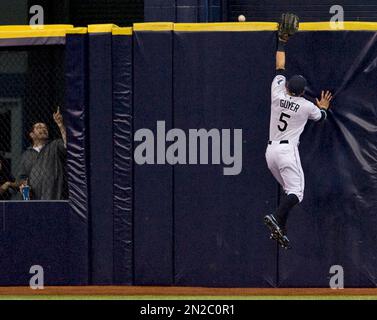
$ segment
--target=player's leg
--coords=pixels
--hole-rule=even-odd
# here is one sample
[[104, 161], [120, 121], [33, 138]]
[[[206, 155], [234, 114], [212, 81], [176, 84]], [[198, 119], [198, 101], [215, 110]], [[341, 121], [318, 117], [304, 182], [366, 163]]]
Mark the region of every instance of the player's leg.
[[[283, 186], [284, 182], [279, 169], [279, 154], [277, 146], [272, 145], [267, 148], [266, 155], [266, 159], [268, 167], [273, 176], [278, 183], [282, 186]], [[276, 232], [281, 232], [279, 231], [280, 229], [279, 224], [276, 218], [273, 214], [272, 214], [265, 216], [264, 220], [266, 225], [268, 226], [270, 230], [272, 235]]]
[[[269, 214], [264, 217], [264, 221], [266, 225], [269, 229], [271, 234], [270, 237], [278, 242], [282, 247], [287, 248], [289, 247], [289, 241], [275, 216], [273, 214]], [[279, 167], [279, 150], [278, 146], [268, 146], [266, 153], [266, 159], [268, 167], [274, 177], [283, 188], [284, 186], [284, 182]]]
[[286, 195], [281, 198], [280, 204], [276, 212], [276, 217], [279, 223], [283, 229], [285, 229], [288, 216], [292, 208], [300, 202], [302, 201], [304, 192], [304, 174], [302, 168], [300, 159], [297, 147], [292, 147], [292, 151], [288, 158], [287, 156], [280, 170], [281, 175], [284, 182], [283, 187]]
[[282, 187], [283, 187], [284, 182], [279, 169], [279, 157], [277, 148], [274, 147], [276, 146], [270, 146], [267, 148], [266, 155], [266, 161], [269, 169], [273, 176]]
[[305, 183], [305, 178], [301, 163], [301, 161], [299, 153], [298, 147], [295, 147], [295, 153], [297, 161], [298, 168], [301, 173], [300, 175], [301, 177], [301, 189], [302, 191], [300, 203], [302, 201], [304, 193]]
[[283, 233], [286, 233], [286, 225], [288, 217], [289, 214], [292, 208], [299, 203], [299, 198], [294, 194], [287, 194], [289, 195], [284, 195], [280, 202], [279, 206], [275, 214], [277, 220], [280, 226], [283, 230]]

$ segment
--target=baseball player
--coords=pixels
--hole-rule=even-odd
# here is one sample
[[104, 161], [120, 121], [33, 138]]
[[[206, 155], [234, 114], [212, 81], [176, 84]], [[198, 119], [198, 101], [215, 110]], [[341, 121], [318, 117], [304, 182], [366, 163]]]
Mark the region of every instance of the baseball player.
[[322, 91], [320, 100], [316, 99], [317, 105], [316, 105], [302, 97], [307, 81], [302, 75], [295, 75], [287, 81], [285, 75], [285, 46], [290, 36], [294, 34], [298, 29], [298, 17], [292, 14], [283, 14], [278, 33], [278, 47], [276, 55], [276, 75], [272, 82], [271, 91], [271, 108], [270, 125], [268, 146], [265, 154], [268, 167], [274, 177], [282, 187], [285, 193], [276, 212], [264, 217], [264, 222], [270, 230], [272, 239], [277, 240], [280, 245], [285, 248], [289, 248], [289, 241], [286, 235], [286, 224], [289, 212], [296, 205], [303, 200], [304, 190], [304, 175], [301, 164], [298, 148], [300, 136], [308, 120], [321, 121], [327, 119], [327, 112], [332, 96], [329, 91], [325, 92]]

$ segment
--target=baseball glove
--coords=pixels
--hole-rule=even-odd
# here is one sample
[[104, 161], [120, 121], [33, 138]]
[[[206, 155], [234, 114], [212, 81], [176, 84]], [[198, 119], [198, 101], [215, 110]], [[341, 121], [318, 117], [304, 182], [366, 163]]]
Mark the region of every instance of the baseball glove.
[[279, 24], [278, 30], [278, 34], [279, 40], [287, 42], [290, 37], [298, 31], [299, 25], [299, 18], [295, 14], [289, 13], [283, 13], [282, 16], [281, 21]]

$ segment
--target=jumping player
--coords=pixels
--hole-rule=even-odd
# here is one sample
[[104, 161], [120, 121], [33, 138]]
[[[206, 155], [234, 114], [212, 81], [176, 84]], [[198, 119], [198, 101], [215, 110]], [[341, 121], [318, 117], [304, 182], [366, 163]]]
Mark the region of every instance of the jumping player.
[[276, 54], [276, 75], [272, 82], [271, 91], [271, 110], [269, 138], [266, 154], [266, 158], [268, 167], [274, 177], [282, 187], [285, 192], [285, 196], [281, 199], [280, 204], [275, 214], [271, 214], [264, 217], [264, 222], [270, 230], [272, 239], [277, 240], [282, 247], [288, 248], [289, 241], [286, 235], [286, 224], [289, 212], [296, 205], [303, 200], [304, 190], [304, 175], [301, 164], [299, 154], [298, 147], [300, 136], [308, 120], [321, 121], [327, 119], [327, 111], [332, 97], [331, 93], [322, 91], [320, 100], [316, 99], [317, 105], [316, 105], [302, 97], [304, 93], [306, 84], [306, 79], [300, 75], [294, 75], [287, 82], [285, 75], [285, 46], [290, 35], [294, 34], [298, 27], [298, 17], [292, 14], [283, 14], [282, 21], [279, 26], [278, 39], [278, 46]]

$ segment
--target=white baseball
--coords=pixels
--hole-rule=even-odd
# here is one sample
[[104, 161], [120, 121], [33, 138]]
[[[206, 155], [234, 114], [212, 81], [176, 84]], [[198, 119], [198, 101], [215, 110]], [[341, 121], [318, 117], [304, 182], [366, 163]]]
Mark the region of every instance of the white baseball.
[[246, 21], [246, 17], [243, 15], [239, 15], [238, 17], [238, 21], [241, 22], [245, 22]]

